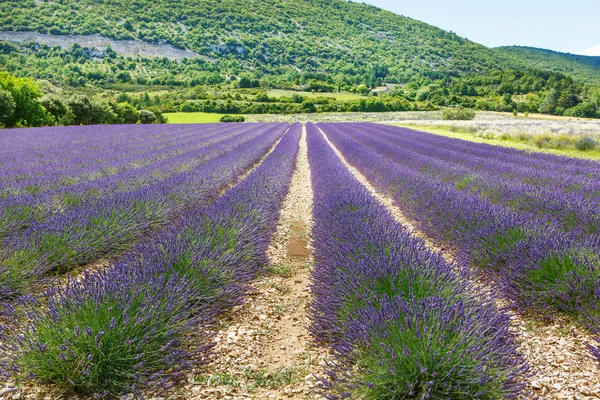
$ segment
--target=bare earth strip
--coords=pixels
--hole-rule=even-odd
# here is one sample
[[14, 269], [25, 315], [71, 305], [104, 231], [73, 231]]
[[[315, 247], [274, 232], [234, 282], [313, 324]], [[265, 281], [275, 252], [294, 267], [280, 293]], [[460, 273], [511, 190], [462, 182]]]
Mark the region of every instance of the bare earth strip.
[[[587, 350], [587, 344], [595, 343], [593, 338], [586, 332], [570, 323], [561, 321], [551, 325], [545, 325], [527, 316], [513, 314], [513, 327], [519, 334], [521, 341], [521, 350], [526, 357], [535, 373], [534, 377], [528, 380], [529, 389], [534, 393], [530, 398], [551, 399], [585, 400], [600, 399], [600, 376], [597, 372], [597, 367], [596, 363]], [[325, 138], [336, 154], [359, 181], [388, 209], [395, 219], [407, 227], [412, 234], [423, 239], [430, 250], [441, 253], [447, 261], [454, 263], [451, 250], [439, 247], [414, 227], [390, 197], [378, 192], [358, 170], [350, 164], [338, 150], [321, 131]]]
[[316, 376], [320, 374], [326, 352], [315, 348], [308, 331], [307, 311], [309, 298], [310, 267], [312, 263], [309, 236], [312, 214], [312, 194], [305, 129], [302, 135], [296, 169], [292, 179], [290, 190], [284, 202], [277, 231], [269, 249], [270, 264], [269, 274], [256, 282], [245, 303], [235, 308], [223, 318], [215, 340], [217, 344], [213, 351], [214, 356], [206, 371], [196, 377], [196, 384], [192, 389], [195, 399], [221, 398], [226, 399], [315, 399]]

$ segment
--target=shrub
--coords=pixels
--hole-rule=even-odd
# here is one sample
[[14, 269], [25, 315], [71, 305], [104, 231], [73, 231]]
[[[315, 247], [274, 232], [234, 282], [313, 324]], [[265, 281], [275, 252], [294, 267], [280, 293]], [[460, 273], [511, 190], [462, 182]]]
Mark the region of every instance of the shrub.
[[177, 340], [185, 326], [192, 290], [189, 282], [174, 275], [167, 277], [161, 269], [154, 266], [143, 269], [124, 266], [102, 275], [87, 275], [81, 282], [69, 281], [64, 289], [57, 285], [47, 292], [48, 312], [33, 311], [41, 307], [33, 297], [25, 300], [23, 306], [30, 310], [28, 314], [29, 323], [16, 338], [2, 338], [5, 345], [0, 345], [0, 350], [22, 354], [13, 363], [12, 368], [21, 380], [34, 378], [42, 382], [55, 382], [81, 393], [95, 393], [106, 396], [132, 390], [137, 386], [164, 378], [176, 378], [187, 357]]
[[140, 110], [139, 115], [141, 124], [152, 124], [157, 122], [157, 118], [154, 112], [146, 110]]
[[220, 120], [220, 122], [231, 123], [240, 123], [245, 122], [245, 118], [242, 116], [238, 116], [224, 115]]
[[599, 142], [598, 141], [594, 139], [589, 137], [585, 137], [577, 141], [575, 144], [576, 149], [580, 151], [584, 151], [593, 150], [597, 148], [599, 144]]
[[462, 107], [454, 109], [447, 109], [442, 111], [442, 120], [471, 120], [475, 118], [476, 114], [474, 110], [469, 109]]
[[[366, 399], [481, 399], [519, 398], [524, 386], [520, 375], [527, 372], [525, 360], [516, 351], [516, 338], [510, 331], [510, 316], [496, 308], [492, 298], [469, 284], [462, 273], [444, 261], [440, 255], [428, 252], [424, 244], [414, 237], [380, 204], [367, 191], [342, 164], [313, 125], [307, 124], [308, 154], [315, 193], [313, 239], [315, 263], [312, 286], [314, 297], [311, 307], [312, 331], [318, 341], [332, 343], [332, 359], [322, 383], [329, 399], [355, 398]], [[342, 137], [352, 144], [346, 133], [324, 125], [327, 136], [348, 157]], [[376, 169], [377, 161], [371, 156], [367, 160], [368, 168]], [[390, 160], [381, 156], [387, 166]], [[363, 145], [354, 142], [356, 149]]]
[[312, 113], [316, 112], [316, 108], [313, 102], [309, 101], [304, 101], [301, 106], [303, 111], [304, 112], [308, 113]]

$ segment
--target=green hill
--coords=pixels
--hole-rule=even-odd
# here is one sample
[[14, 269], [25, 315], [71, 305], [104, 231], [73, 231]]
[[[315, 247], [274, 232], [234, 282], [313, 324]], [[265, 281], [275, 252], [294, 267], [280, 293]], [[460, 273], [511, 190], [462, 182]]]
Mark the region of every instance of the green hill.
[[534, 68], [554, 71], [566, 74], [576, 79], [593, 85], [600, 86], [600, 56], [588, 56], [557, 52], [551, 50], [528, 47], [514, 46], [497, 48], [503, 53], [513, 56], [529, 67]]
[[85, 35], [96, 34], [115, 39], [139, 39], [152, 43], [166, 43], [197, 52], [221, 63], [221, 68], [233, 72], [242, 68], [256, 70], [270, 74], [319, 73], [361, 75], [373, 74], [392, 82], [406, 81], [415, 74], [451, 74], [460, 76], [488, 71], [494, 68], [519, 66], [512, 58], [433, 26], [367, 5], [337, 0], [126, 0], [119, 1], [97, 0], [62, 1], [36, 0], [10, 0], [0, 3], [0, 31], [32, 31], [57, 35]]

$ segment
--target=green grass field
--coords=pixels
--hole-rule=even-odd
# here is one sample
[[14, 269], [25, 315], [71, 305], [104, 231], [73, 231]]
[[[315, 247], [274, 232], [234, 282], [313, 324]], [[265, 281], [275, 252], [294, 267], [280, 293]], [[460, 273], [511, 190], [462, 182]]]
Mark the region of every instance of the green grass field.
[[165, 113], [164, 116], [168, 118], [168, 124], [193, 124], [212, 123], [219, 122], [223, 115], [224, 114], [219, 114], [199, 112], [192, 112], [188, 113], [184, 112], [178, 112], [174, 113]]
[[336, 93], [322, 93], [302, 92], [290, 90], [284, 90], [274, 89], [267, 92], [268, 96], [273, 97], [290, 97], [296, 94], [308, 98], [324, 97], [333, 98], [342, 101], [356, 100], [359, 99], [366, 97], [355, 93], [346, 92]]
[[393, 125], [431, 133], [448, 137], [460, 139], [478, 143], [484, 143], [503, 146], [522, 150], [539, 152], [578, 158], [596, 160], [600, 160], [600, 150], [588, 151], [580, 151], [573, 149], [562, 149], [540, 148], [532, 144], [524, 143], [513, 140], [490, 139], [478, 137], [468, 133], [454, 132], [444, 129], [428, 126], [405, 124], [398, 124], [396, 123], [391, 125]]

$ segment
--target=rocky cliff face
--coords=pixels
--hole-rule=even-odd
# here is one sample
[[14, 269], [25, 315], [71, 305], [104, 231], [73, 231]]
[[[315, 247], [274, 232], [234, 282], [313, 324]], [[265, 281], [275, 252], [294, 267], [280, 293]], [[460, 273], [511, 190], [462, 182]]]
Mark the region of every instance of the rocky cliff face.
[[24, 32], [4, 31], [0, 33], [0, 40], [3, 40], [15, 43], [23, 43], [34, 42], [51, 46], [59, 46], [63, 48], [70, 48], [74, 44], [78, 44], [86, 50], [86, 55], [91, 57], [102, 58], [106, 56], [106, 50], [109, 45], [116, 53], [126, 56], [150, 58], [153, 57], [165, 57], [178, 60], [185, 58], [202, 58], [210, 61], [210, 58], [189, 50], [180, 49], [168, 44], [152, 44], [139, 40], [116, 40], [104, 37], [97, 34], [85, 36], [81, 35], [53, 35], [34, 32]]

